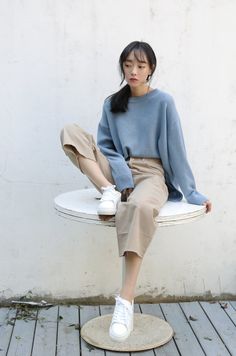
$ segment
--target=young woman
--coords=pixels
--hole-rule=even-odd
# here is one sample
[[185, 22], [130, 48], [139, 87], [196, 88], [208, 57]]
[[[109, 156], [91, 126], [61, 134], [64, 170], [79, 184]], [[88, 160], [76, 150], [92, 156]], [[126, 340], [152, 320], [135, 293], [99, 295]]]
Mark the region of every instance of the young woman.
[[178, 201], [184, 196], [189, 203], [197, 204], [206, 206], [206, 212], [211, 211], [211, 202], [196, 190], [194, 178], [187, 159], [180, 122], [173, 98], [168, 94], [158, 89], [150, 88], [150, 81], [156, 68], [156, 56], [148, 43], [136, 41], [129, 44], [122, 52], [119, 61], [122, 78], [127, 84], [120, 90], [105, 100], [101, 119], [98, 128], [97, 141], [98, 147], [91, 135], [85, 132], [76, 124], [68, 125], [62, 130], [61, 137], [62, 146], [65, 152], [76, 166], [84, 173], [102, 194], [98, 209], [98, 213], [104, 220], [107, 215], [115, 215], [119, 252], [119, 256], [125, 256], [125, 277], [120, 293], [116, 298], [116, 304], [109, 332], [110, 336], [113, 340], [122, 342], [128, 337], [133, 328], [133, 301], [137, 279], [143, 257], [153, 237], [156, 228], [155, 219], [161, 208], [167, 200]]

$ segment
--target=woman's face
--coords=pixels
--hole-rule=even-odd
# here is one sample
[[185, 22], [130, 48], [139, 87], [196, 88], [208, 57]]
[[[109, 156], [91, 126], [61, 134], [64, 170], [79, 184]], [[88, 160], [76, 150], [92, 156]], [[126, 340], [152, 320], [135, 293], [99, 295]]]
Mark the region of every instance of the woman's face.
[[148, 62], [146, 55], [142, 52], [140, 57], [139, 59], [135, 58], [138, 56], [135, 56], [134, 51], [132, 51], [123, 63], [123, 68], [126, 82], [130, 85], [131, 88], [135, 88], [146, 85], [147, 83], [147, 78], [151, 73], [152, 71]]

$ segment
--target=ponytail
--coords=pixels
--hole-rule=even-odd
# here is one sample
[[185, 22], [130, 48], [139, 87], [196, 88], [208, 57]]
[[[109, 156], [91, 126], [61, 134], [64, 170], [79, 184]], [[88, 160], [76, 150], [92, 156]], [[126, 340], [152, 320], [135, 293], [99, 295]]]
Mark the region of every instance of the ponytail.
[[111, 112], [114, 113], [122, 112], [126, 112], [128, 108], [128, 102], [131, 95], [131, 92], [130, 87], [127, 83], [125, 86], [121, 88], [118, 92], [114, 93], [111, 97]]

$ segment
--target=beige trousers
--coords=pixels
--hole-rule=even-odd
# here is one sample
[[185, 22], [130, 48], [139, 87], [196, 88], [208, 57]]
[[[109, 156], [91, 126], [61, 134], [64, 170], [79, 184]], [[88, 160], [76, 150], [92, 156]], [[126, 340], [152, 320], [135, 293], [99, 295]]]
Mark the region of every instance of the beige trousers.
[[[135, 188], [128, 198], [127, 202], [120, 202], [118, 206], [117, 212], [115, 217], [119, 252], [119, 256], [123, 256], [126, 251], [131, 251], [136, 253], [141, 257], [143, 257], [154, 235], [156, 228], [156, 224], [155, 220], [161, 208], [167, 200], [168, 196], [168, 191], [164, 177], [164, 171], [160, 160], [156, 158], [142, 158], [132, 157], [127, 163], [132, 173]], [[71, 160], [81, 171], [78, 159], [78, 153], [89, 159], [97, 162], [107, 180], [114, 184], [108, 160], [101, 152], [96, 145], [92, 136], [84, 131], [76, 124], [68, 124], [61, 132], [61, 139], [62, 147], [65, 153]], [[96, 186], [99, 191], [100, 187]]]

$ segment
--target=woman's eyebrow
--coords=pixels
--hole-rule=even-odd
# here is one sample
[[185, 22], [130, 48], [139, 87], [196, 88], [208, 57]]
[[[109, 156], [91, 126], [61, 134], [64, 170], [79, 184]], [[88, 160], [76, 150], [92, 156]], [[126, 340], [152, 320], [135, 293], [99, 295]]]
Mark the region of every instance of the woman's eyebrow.
[[[147, 64], [147, 61], [143, 60], [136, 60], [140, 63]], [[133, 63], [133, 60], [129, 59], [126, 59], [125, 62], [128, 62]]]

